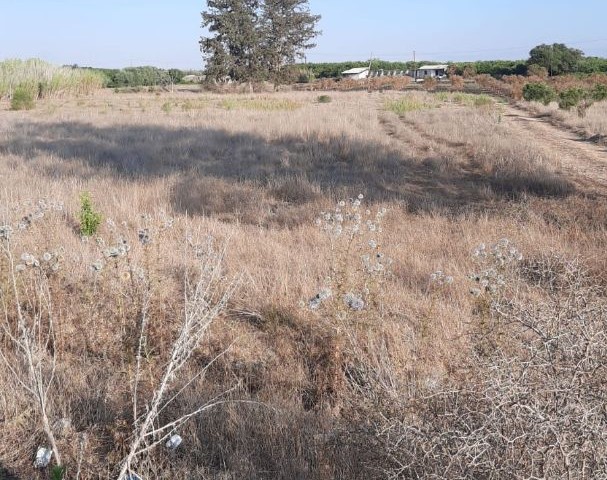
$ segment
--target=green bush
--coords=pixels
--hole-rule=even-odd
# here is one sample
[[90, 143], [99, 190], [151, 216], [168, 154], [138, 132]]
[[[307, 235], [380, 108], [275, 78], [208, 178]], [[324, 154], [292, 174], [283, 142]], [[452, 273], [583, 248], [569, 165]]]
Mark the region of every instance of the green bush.
[[494, 104], [492, 98], [487, 95], [482, 94], [477, 96], [474, 99], [474, 106], [479, 107], [481, 107]]
[[83, 192], [80, 196], [80, 202], [81, 206], [80, 211], [80, 230], [82, 236], [89, 237], [95, 235], [101, 222], [102, 218], [101, 214], [95, 211], [89, 192]]
[[56, 466], [56, 465], [52, 467], [51, 472], [51, 480], [63, 480], [65, 477], [65, 467], [61, 466]]
[[527, 83], [523, 88], [523, 98], [528, 101], [537, 101], [547, 105], [551, 102], [556, 99], [556, 93], [554, 89], [548, 85], [541, 83], [534, 83]]
[[607, 100], [607, 85], [597, 84], [593, 89], [591, 93], [592, 98], [596, 101], [600, 101]]
[[580, 103], [587, 95], [586, 91], [580, 88], [570, 88], [559, 93], [559, 108], [565, 110], [569, 110], [574, 107], [577, 107]]
[[11, 100], [11, 110], [32, 110], [35, 106], [35, 102], [34, 97], [30, 91], [26, 88], [19, 86], [14, 91]]
[[326, 95], [322, 95], [317, 98], [319, 103], [331, 103], [332, 99], [330, 96]]

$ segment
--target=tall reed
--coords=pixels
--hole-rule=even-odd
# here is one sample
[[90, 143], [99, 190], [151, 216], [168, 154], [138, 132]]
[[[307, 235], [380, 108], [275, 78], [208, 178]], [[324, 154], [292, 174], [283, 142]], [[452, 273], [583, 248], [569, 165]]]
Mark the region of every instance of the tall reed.
[[64, 96], [88, 94], [102, 87], [105, 81], [104, 77], [99, 73], [83, 69], [67, 67], [59, 67], [39, 59], [22, 60], [18, 59], [11, 59], [0, 62], [0, 99], [12, 96], [13, 92], [20, 87], [26, 90], [35, 98], [55, 98]]

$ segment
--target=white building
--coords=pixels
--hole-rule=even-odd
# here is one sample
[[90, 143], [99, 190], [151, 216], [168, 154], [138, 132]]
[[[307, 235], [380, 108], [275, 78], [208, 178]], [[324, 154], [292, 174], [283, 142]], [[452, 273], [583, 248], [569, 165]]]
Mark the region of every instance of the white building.
[[187, 75], [183, 77], [181, 81], [184, 83], [200, 83], [204, 81], [206, 77], [203, 75]]
[[365, 79], [369, 77], [370, 72], [368, 67], [361, 67], [359, 68], [354, 68], [347, 70], [342, 73], [343, 78], [352, 79], [356, 80]]
[[430, 77], [437, 78], [442, 78], [446, 77], [449, 66], [447, 65], [425, 65], [418, 68], [415, 72], [415, 79], [422, 79]]

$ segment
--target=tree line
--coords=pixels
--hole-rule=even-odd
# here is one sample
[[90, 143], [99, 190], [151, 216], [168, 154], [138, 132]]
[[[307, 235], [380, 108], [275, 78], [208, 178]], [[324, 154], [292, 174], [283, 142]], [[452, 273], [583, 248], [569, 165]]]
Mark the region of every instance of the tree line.
[[[472, 74], [486, 74], [499, 78], [510, 75], [527, 75], [538, 71], [537, 67], [544, 69], [546, 76], [550, 74], [550, 64], [546, 67], [544, 62], [538, 64], [523, 60], [488, 60], [486, 61], [464, 62], [441, 62], [451, 66], [451, 72], [457, 75]], [[342, 72], [351, 68], [371, 66], [372, 70], [401, 71], [411, 70], [422, 65], [440, 63], [435, 61], [405, 62], [395, 62], [380, 60], [361, 60], [361, 61], [309, 63], [297, 65], [310, 79], [331, 78], [339, 78]], [[561, 66], [555, 62], [552, 66], [552, 75], [558, 75], [568, 73], [587, 75], [595, 73], [607, 73], [607, 59], [598, 57], [584, 57], [572, 66]]]
[[[200, 74], [200, 72], [188, 71], [177, 69], [163, 69], [151, 66], [142, 66], [138, 67], [129, 67], [121, 69], [94, 68], [88, 67], [83, 67], [84, 69], [91, 70], [102, 74], [105, 80], [105, 86], [111, 88], [138, 87], [145, 87], [175, 84], [180, 83], [186, 75], [193, 74]], [[78, 68], [76, 65], [71, 68]]]

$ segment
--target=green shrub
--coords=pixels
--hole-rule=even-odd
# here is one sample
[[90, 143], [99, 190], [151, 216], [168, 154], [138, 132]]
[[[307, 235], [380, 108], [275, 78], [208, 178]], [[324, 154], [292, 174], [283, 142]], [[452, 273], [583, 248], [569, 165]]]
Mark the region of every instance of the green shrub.
[[406, 96], [399, 99], [397, 99], [386, 102], [385, 107], [386, 109], [391, 111], [398, 115], [402, 115], [409, 112], [423, 110], [433, 108], [439, 106], [413, 97]]
[[301, 104], [289, 99], [267, 98], [226, 98], [219, 103], [221, 107], [227, 110], [235, 110], [240, 109], [244, 110], [265, 111], [278, 111], [282, 110], [287, 111], [291, 111], [300, 108]]
[[329, 95], [322, 95], [317, 98], [319, 103], [331, 103], [332, 99]]
[[593, 89], [591, 93], [592, 98], [596, 101], [600, 101], [607, 100], [607, 85], [597, 84]]
[[527, 83], [523, 88], [523, 98], [528, 101], [537, 101], [547, 105], [551, 102], [556, 99], [556, 93], [554, 89], [548, 85], [541, 83], [534, 83]]
[[577, 107], [580, 103], [587, 95], [586, 91], [580, 88], [571, 88], [560, 92], [559, 97], [559, 108], [566, 110], [569, 110], [574, 107]]
[[51, 480], [63, 480], [65, 476], [65, 467], [56, 465], [52, 467], [51, 472]]
[[27, 89], [23, 87], [19, 86], [14, 91], [11, 100], [11, 110], [32, 110], [35, 106], [35, 102], [34, 97], [31, 92]]
[[474, 97], [474, 106], [477, 107], [481, 107], [494, 104], [493, 103], [493, 101], [491, 97], [487, 95], [482, 94]]
[[80, 196], [80, 232], [82, 236], [89, 237], [95, 235], [101, 222], [102, 218], [101, 214], [95, 211], [89, 192], [83, 192]]

